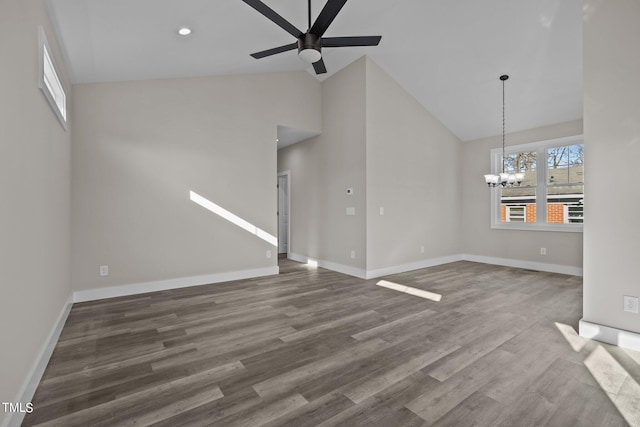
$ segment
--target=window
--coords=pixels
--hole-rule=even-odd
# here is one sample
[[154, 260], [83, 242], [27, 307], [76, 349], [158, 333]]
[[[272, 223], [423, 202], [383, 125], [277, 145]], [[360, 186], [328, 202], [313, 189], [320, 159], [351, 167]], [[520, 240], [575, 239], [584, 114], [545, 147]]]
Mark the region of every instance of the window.
[[505, 221], [508, 222], [526, 222], [526, 205], [515, 206], [511, 205], [504, 206], [506, 210]]
[[577, 204], [575, 205], [571, 205], [565, 206], [566, 211], [565, 216], [565, 223], [583, 223], [583, 204]]
[[39, 27], [39, 86], [54, 112], [66, 130], [67, 116], [66, 93], [59, 77], [55, 63], [43, 28]]
[[505, 148], [505, 155], [503, 160], [501, 148], [494, 149], [491, 153], [493, 171], [497, 173], [503, 170], [511, 175], [523, 171], [525, 176], [520, 186], [502, 188], [498, 187], [492, 190], [492, 228], [559, 231], [581, 231], [584, 218], [584, 151], [582, 136], [576, 136], [509, 147]]

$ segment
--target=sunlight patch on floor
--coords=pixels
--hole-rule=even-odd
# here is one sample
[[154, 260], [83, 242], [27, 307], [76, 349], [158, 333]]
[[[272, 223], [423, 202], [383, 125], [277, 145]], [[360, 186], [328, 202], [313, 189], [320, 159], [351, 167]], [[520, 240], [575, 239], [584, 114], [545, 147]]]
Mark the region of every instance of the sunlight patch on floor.
[[[584, 350], [589, 353], [584, 360], [584, 364], [600, 387], [604, 391], [626, 421], [632, 426], [640, 426], [640, 385], [604, 346], [599, 344], [591, 351], [591, 347], [585, 347], [590, 343], [596, 342], [579, 336], [572, 326], [555, 322], [556, 326], [570, 346], [578, 353]], [[640, 353], [629, 350], [625, 351], [634, 362], [640, 361]]]
[[556, 322], [555, 321], [555, 325], [562, 334], [567, 342], [568, 342], [574, 351], [580, 352], [589, 341], [589, 340], [578, 335], [574, 328], [568, 325]]
[[407, 286], [384, 280], [382, 280], [376, 283], [379, 286], [405, 293], [427, 299], [438, 302], [442, 300], [442, 295], [435, 293]]
[[640, 386], [635, 380], [605, 348], [599, 344], [594, 351], [585, 359], [584, 363], [603, 390], [607, 393], [614, 404], [621, 414], [630, 425], [635, 426], [640, 426]]

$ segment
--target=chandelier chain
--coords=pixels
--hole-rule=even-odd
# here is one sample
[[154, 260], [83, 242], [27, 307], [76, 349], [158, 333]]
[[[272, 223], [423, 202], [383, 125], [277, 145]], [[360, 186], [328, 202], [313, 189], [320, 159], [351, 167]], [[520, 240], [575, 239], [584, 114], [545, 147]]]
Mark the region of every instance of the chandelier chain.
[[506, 96], [505, 81], [510, 78], [507, 74], [499, 76], [502, 83], [502, 171], [497, 175], [492, 173], [484, 175], [485, 181], [489, 187], [494, 187], [498, 186], [505, 187], [520, 187], [525, 177], [525, 172], [520, 170], [520, 165], [519, 158], [514, 158], [515, 164], [508, 174], [506, 170], [507, 163], [506, 158]]

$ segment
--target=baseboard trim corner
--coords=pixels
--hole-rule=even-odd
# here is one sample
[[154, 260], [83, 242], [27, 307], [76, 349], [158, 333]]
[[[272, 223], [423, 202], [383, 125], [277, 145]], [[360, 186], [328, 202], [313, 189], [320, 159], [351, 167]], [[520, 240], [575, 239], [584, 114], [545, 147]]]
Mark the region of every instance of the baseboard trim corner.
[[422, 260], [415, 262], [393, 266], [370, 270], [366, 270], [366, 278], [370, 279], [416, 270], [454, 262], [462, 260], [462, 255], [457, 254], [446, 256]]
[[563, 265], [544, 263], [505, 258], [491, 257], [468, 254], [462, 254], [460, 259], [467, 261], [504, 266], [509, 267], [526, 269], [577, 276], [583, 276], [583, 268], [579, 267]]
[[73, 302], [84, 302], [108, 298], [112, 298], [175, 289], [212, 284], [231, 281], [248, 279], [279, 274], [279, 266], [269, 267], [220, 273], [154, 281], [129, 284], [78, 291], [73, 292]]
[[640, 351], [640, 334], [633, 332], [586, 321], [582, 318], [579, 322], [579, 335], [586, 338], [592, 339], [632, 350]]
[[304, 255], [291, 252], [288, 254], [288, 258], [295, 261], [303, 263], [316, 263], [318, 267], [353, 276], [366, 280], [389, 275], [425, 268], [462, 260], [461, 255], [453, 255], [442, 257], [423, 260], [416, 262], [370, 270], [366, 270], [329, 261], [318, 259]]
[[303, 263], [315, 262], [320, 267], [364, 279], [370, 279], [445, 264], [462, 260], [502, 266], [578, 276], [583, 276], [583, 268], [579, 267], [504, 258], [492, 257], [468, 254], [455, 254], [442, 257], [432, 258], [410, 263], [370, 270], [361, 269], [315, 258], [296, 253], [290, 252], [288, 258], [295, 261]]
[[364, 279], [366, 279], [366, 270], [333, 262], [324, 260], [322, 260], [291, 252], [288, 254], [288, 258], [295, 261], [308, 264], [311, 263], [316, 263], [318, 267], [324, 268], [330, 270], [345, 274]]
[[[17, 402], [26, 403], [31, 402], [55, 348], [72, 307], [73, 303], [73, 295], [70, 294], [61, 311], [40, 352], [37, 357], [35, 362], [17, 396]], [[26, 413], [15, 412], [13, 413], [7, 413], [3, 427], [18, 427], [21, 425]]]

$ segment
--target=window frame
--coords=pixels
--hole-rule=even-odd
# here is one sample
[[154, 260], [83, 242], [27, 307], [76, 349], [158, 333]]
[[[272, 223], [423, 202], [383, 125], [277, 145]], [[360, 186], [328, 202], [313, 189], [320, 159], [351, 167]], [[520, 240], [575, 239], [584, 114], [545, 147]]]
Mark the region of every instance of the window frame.
[[[67, 91], [61, 78], [58, 70], [60, 69], [57, 65], [53, 56], [53, 52], [49, 44], [43, 27], [39, 26], [39, 50], [39, 78], [38, 85], [65, 131], [67, 130], [68, 110], [68, 101]], [[53, 72], [54, 82], [59, 88], [63, 96], [62, 103], [62, 111], [59, 106], [54, 94], [47, 84], [45, 77], [45, 54]]]
[[[519, 222], [501, 222], [500, 186], [491, 188], [491, 229], [497, 229], [535, 231], [578, 232], [583, 232], [583, 223], [567, 223], [561, 224], [547, 223], [547, 174], [548, 170], [547, 159], [547, 150], [554, 147], [584, 144], [583, 135], [576, 135], [565, 137], [505, 147], [505, 155], [521, 152], [536, 152], [536, 194], [535, 198], [536, 210], [536, 222], [525, 223]], [[502, 168], [502, 146], [491, 150], [490, 154], [491, 162], [491, 170], [497, 174]]]

